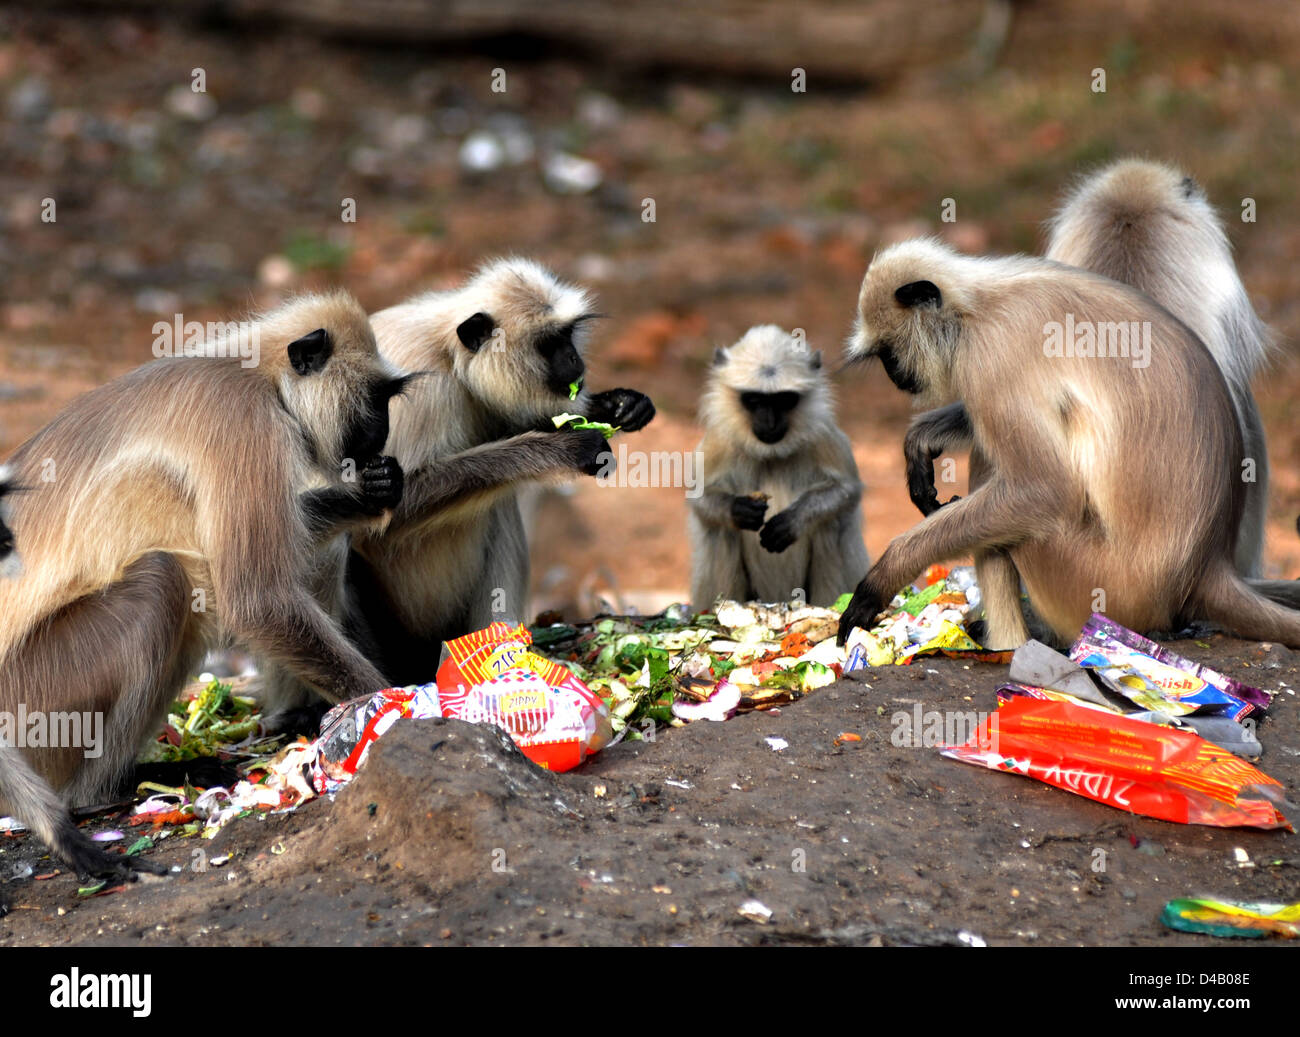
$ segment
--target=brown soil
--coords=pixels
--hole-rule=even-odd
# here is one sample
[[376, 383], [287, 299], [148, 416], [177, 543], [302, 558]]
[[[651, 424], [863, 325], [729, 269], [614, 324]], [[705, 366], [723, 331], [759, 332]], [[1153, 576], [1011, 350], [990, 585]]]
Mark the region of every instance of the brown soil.
[[[936, 749], [892, 745], [896, 711], [991, 710], [1006, 668], [941, 659], [870, 672], [821, 690], [780, 711], [661, 732], [654, 742], [615, 745], [569, 775], [540, 772], [494, 731], [451, 721], [402, 721], [380, 741], [358, 777], [331, 802], [315, 800], [289, 815], [235, 821], [213, 841], [168, 839], [151, 855], [183, 870], [167, 879], [141, 881], [111, 895], [78, 900], [71, 876], [12, 884], [14, 912], [0, 923], [0, 942], [15, 945], [667, 944], [956, 944], [965, 931], [993, 945], [1195, 945], [1209, 940], [1164, 929], [1158, 915], [1169, 898], [1201, 894], [1248, 900], [1295, 900], [1300, 852], [1295, 833], [1183, 826], [1133, 816], [1021, 777], [979, 769], [942, 758]], [[1176, 650], [1268, 688], [1300, 685], [1300, 657], [1214, 636], [1207, 648], [1181, 641]], [[1296, 699], [1284, 690], [1258, 733], [1267, 750], [1260, 767], [1293, 789], [1300, 780]], [[24, 838], [0, 840], [0, 873], [28, 863], [45, 872], [38, 845]], [[747, 900], [758, 900], [773, 912], [766, 925], [738, 913]], [[1254, 866], [1240, 867], [1234, 849], [1244, 848]], [[778, 753], [765, 740], [775, 735], [789, 744]], [[227, 853], [233, 858], [219, 868], [204, 865]]]

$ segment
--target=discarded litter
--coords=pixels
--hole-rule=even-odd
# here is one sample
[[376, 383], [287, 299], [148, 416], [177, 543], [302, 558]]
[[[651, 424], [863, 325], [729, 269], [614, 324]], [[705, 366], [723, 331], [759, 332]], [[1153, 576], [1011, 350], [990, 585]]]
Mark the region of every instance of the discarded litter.
[[1300, 903], [1283, 904], [1245, 902], [1204, 898], [1180, 898], [1168, 902], [1163, 909], [1161, 920], [1169, 928], [1181, 931], [1223, 937], [1264, 938], [1270, 936], [1289, 938], [1300, 937]]
[[[1254, 741], [1236, 720], [1265, 710], [1269, 695], [1188, 660], [1096, 614], [1085, 625], [1069, 656], [1083, 664], [1083, 669], [1038, 642], [1030, 641], [1012, 657], [1011, 681], [998, 689], [998, 708], [964, 745], [943, 746], [943, 754], [962, 761], [1033, 778], [1126, 811], [1181, 823], [1294, 829], [1285, 812], [1292, 809], [1280, 783], [1223, 748], [1248, 755]], [[1222, 746], [1198, 735], [1193, 720], [1214, 722], [1205, 732], [1222, 740]]]
[[612, 735], [607, 706], [567, 668], [532, 651], [528, 630], [494, 622], [487, 628], [447, 643], [435, 684], [383, 690], [370, 697], [341, 704], [328, 713], [323, 723], [315, 788], [326, 792], [351, 778], [364, 761], [371, 745], [398, 719], [442, 717], [493, 724], [505, 730], [524, 754], [541, 766], [554, 771], [571, 770], [608, 743]]
[[973, 567], [959, 567], [949, 570], [933, 565], [926, 574], [927, 585], [918, 590], [908, 587], [893, 599], [885, 616], [872, 629], [854, 628], [847, 638], [844, 671], [850, 672], [869, 666], [906, 665], [919, 656], [940, 653], [954, 657], [972, 657], [980, 661], [1006, 662], [1011, 653], [986, 651], [965, 631], [966, 624], [982, 603]]
[[750, 900], [745, 902], [739, 907], [738, 912], [743, 917], [760, 924], [768, 924], [773, 914], [772, 910], [760, 901], [756, 900]]
[[1000, 699], [998, 709], [965, 745], [943, 748], [944, 755], [988, 768], [1028, 776], [1123, 810], [1170, 821], [1218, 826], [1293, 827], [1275, 804], [1282, 800], [1282, 785], [1246, 762], [1191, 733], [1068, 702], [1015, 696]]

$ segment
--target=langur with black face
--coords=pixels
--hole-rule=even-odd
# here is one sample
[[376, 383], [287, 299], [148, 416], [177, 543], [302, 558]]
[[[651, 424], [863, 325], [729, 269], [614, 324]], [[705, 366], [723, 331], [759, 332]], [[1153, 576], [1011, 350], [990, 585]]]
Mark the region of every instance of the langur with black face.
[[692, 602], [698, 609], [710, 609], [718, 599], [785, 601], [801, 598], [811, 604], [827, 606], [865, 575], [869, 562], [862, 535], [861, 483], [848, 439], [836, 424], [832, 399], [821, 356], [775, 325], [752, 327], [737, 343], [716, 353], [699, 415], [705, 431], [701, 444], [704, 490], [698, 498], [689, 501], [688, 528], [692, 549]]
[[[862, 283], [850, 360], [878, 357], [894, 384], [929, 405], [962, 404], [987, 468], [969, 496], [938, 509], [890, 545], [859, 586], [840, 623], [841, 644], [854, 626], [869, 627], [894, 594], [932, 563], [973, 553], [977, 566], [993, 551], [1010, 563], [980, 572], [990, 646], [1012, 648], [1029, 637], [1020, 607], [1021, 580], [1038, 615], [1062, 642], [1070, 641], [1094, 609], [1135, 630], [1172, 630], [1192, 620], [1210, 620], [1243, 637], [1300, 646], [1300, 614], [1257, 595], [1235, 571], [1233, 555], [1245, 499], [1242, 437], [1229, 385], [1212, 355], [1187, 326], [1133, 288], [1069, 266], [1030, 257], [980, 258], [962, 256], [936, 242], [921, 240], [897, 245], [875, 257]], [[1092, 328], [1091, 338], [1061, 332]]]
[[[387, 682], [321, 609], [307, 586], [312, 559], [312, 503], [340, 515], [380, 514], [393, 500], [362, 500], [364, 486], [338, 482], [348, 460], [367, 470], [388, 436], [388, 401], [403, 382], [379, 357], [366, 314], [349, 295], [336, 294], [296, 299], [239, 332], [257, 339], [208, 342], [201, 355], [157, 360], [79, 398], [17, 450], [10, 465], [21, 494], [4, 498], [3, 551], [21, 547], [21, 571], [0, 582], [0, 713], [101, 719], [102, 727], [92, 746], [89, 731], [56, 745], [24, 746], [0, 733], [0, 812], [17, 815], [59, 859], [80, 874], [120, 875], [152, 866], [138, 857], [110, 856], [79, 831], [66, 809], [110, 796], [210, 646], [234, 636], [297, 675], [333, 702], [373, 692]], [[254, 340], [261, 359], [249, 367], [242, 360]]]
[[[589, 394], [583, 355], [589, 326], [596, 317], [589, 294], [529, 260], [513, 258], [488, 262], [459, 289], [424, 294], [371, 316], [381, 354], [397, 368], [417, 376], [393, 406], [390, 449], [406, 476], [401, 502], [384, 523], [352, 533], [346, 574], [349, 630], [395, 685], [431, 680], [438, 666], [442, 643], [497, 621], [525, 621], [530, 557], [517, 497], [526, 482], [609, 473], [612, 455], [601, 431], [559, 431], [551, 419], [568, 412], [630, 432], [646, 426], [656, 412], [648, 396], [624, 388]], [[311, 690], [281, 668], [267, 675], [269, 696], [283, 711], [310, 705]], [[322, 562], [322, 585], [333, 586], [344, 572], [327, 559]]]
[[[1241, 576], [1256, 577], [1261, 573], [1269, 478], [1265, 433], [1250, 384], [1268, 359], [1271, 333], [1255, 313], [1236, 270], [1221, 221], [1197, 183], [1172, 166], [1145, 160], [1124, 158], [1081, 180], [1052, 221], [1046, 257], [1128, 284], [1149, 296], [1189, 327], [1208, 348], [1228, 383], [1244, 444], [1245, 459], [1234, 475], [1245, 484], [1245, 509], [1234, 549], [1234, 563]], [[905, 438], [909, 493], [924, 516], [939, 508], [931, 461], [945, 451], [971, 448], [971, 486], [976, 487], [988, 469], [963, 408], [956, 404], [916, 416]], [[1300, 604], [1295, 583], [1278, 581], [1260, 588], [1288, 605]], [[982, 560], [983, 580], [1005, 581], [1009, 576], [988, 571], [1007, 564], [1003, 555], [992, 553]]]

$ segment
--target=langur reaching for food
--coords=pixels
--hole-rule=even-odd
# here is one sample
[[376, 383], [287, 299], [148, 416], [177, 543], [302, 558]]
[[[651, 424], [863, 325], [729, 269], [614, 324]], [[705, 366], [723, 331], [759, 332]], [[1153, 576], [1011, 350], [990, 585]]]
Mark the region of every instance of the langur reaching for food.
[[[1046, 257], [1120, 281], [1142, 291], [1189, 327], [1209, 349], [1228, 383], [1244, 444], [1245, 460], [1233, 474], [1245, 485], [1245, 509], [1233, 554], [1239, 574], [1256, 578], [1261, 572], [1269, 478], [1265, 433], [1250, 383], [1267, 361], [1271, 334], [1255, 312], [1234, 265], [1222, 223], [1199, 186], [1175, 167], [1146, 160], [1125, 158], [1082, 180], [1053, 219]], [[945, 451], [971, 447], [971, 429], [962, 406], [956, 404], [916, 416], [905, 438], [909, 493], [924, 516], [939, 508], [931, 462]], [[985, 467], [976, 443], [971, 460], [972, 489]]]
[[[433, 679], [443, 642], [498, 621], [525, 620], [530, 559], [516, 494], [529, 481], [609, 473], [612, 455], [600, 430], [558, 430], [552, 419], [567, 412], [629, 432], [643, 428], [656, 413], [648, 396], [625, 388], [589, 394], [583, 355], [589, 326], [597, 316], [589, 295], [530, 261], [514, 258], [487, 263], [459, 289], [423, 294], [371, 317], [382, 355], [401, 370], [419, 375], [393, 405], [390, 449], [406, 476], [402, 499], [386, 522], [352, 534], [347, 571], [349, 629], [388, 678], [399, 686]], [[311, 690], [281, 669], [272, 679], [271, 698], [286, 710], [307, 704]], [[327, 585], [342, 577], [342, 568], [323, 563]]]
[[102, 802], [123, 776], [211, 645], [231, 635], [291, 671], [333, 702], [372, 692], [386, 684], [379, 672], [344, 636], [308, 590], [313, 516], [308, 501], [344, 520], [392, 507], [391, 465], [374, 499], [365, 499], [368, 483], [339, 482], [349, 464], [368, 471], [388, 436], [388, 400], [404, 383], [379, 357], [366, 314], [351, 297], [341, 294], [298, 298], [237, 333], [255, 336], [260, 362], [245, 367], [246, 342], [211, 340], [199, 356], [157, 360], [77, 399], [17, 450], [10, 467], [23, 493], [4, 500], [5, 517], [22, 552], [21, 573], [0, 583], [0, 711], [69, 714], [100, 721], [100, 743], [31, 748], [0, 742], [0, 814], [12, 813], [77, 874], [122, 875], [152, 866], [138, 857], [108, 855], [76, 828], [66, 806]]
[[863, 280], [849, 359], [879, 358], [893, 383], [928, 405], [962, 404], [986, 468], [969, 496], [934, 511], [914, 529], [894, 539], [857, 589], [840, 623], [841, 644], [854, 626], [869, 627], [894, 594], [932, 563], [972, 553], [980, 565], [994, 551], [1007, 563], [979, 573], [991, 647], [1013, 648], [1028, 638], [1019, 600], [1022, 579], [1034, 610], [1063, 643], [1072, 639], [1093, 610], [1136, 630], [1171, 630], [1197, 618], [1212, 621], [1243, 637], [1300, 646], [1300, 615], [1253, 592], [1232, 561], [1246, 493], [1241, 478], [1242, 436], [1230, 388], [1213, 356], [1184, 323], [1131, 287], [1076, 268], [1031, 257], [979, 258], [962, 256], [934, 241], [920, 240], [900, 244], [876, 256]]
[[775, 325], [752, 327], [733, 347], [717, 350], [699, 415], [705, 431], [701, 447], [705, 488], [699, 498], [689, 501], [688, 526], [692, 549], [692, 601], [698, 609], [710, 609], [719, 598], [770, 601], [804, 600], [813, 605], [829, 605], [863, 576], [869, 564], [862, 533], [861, 484], [849, 441], [836, 423], [831, 393], [820, 355]]

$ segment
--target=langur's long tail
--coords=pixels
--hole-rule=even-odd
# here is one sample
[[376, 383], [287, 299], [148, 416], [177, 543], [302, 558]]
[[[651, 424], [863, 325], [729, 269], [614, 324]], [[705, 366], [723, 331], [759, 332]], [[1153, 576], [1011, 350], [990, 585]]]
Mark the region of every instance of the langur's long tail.
[[[1219, 573], [1208, 577], [1200, 590], [1199, 601], [1202, 616], [1218, 624], [1243, 639], [1281, 643], [1291, 648], [1300, 648], [1300, 610], [1286, 604], [1293, 601], [1300, 607], [1300, 594], [1293, 590], [1286, 594], [1287, 581], [1245, 581], [1226, 565]], [[1273, 597], [1268, 591], [1275, 591], [1279, 597]]]
[[1273, 580], [1251, 579], [1247, 581], [1251, 590], [1277, 604], [1293, 609], [1300, 609], [1300, 581], [1294, 580]]

